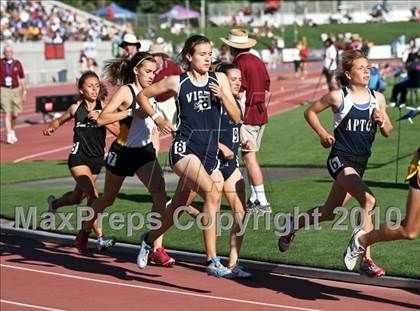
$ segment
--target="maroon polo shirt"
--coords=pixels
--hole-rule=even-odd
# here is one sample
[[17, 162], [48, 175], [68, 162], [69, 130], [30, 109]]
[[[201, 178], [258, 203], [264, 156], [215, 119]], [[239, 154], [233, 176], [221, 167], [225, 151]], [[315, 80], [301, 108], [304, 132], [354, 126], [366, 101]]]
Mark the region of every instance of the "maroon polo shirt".
[[[156, 75], [154, 79], [153, 83], [155, 83], [159, 81], [168, 76], [174, 75], [178, 75], [182, 74], [182, 73], [181, 69], [177, 66], [177, 64], [170, 60], [166, 59], [163, 60], [162, 68]], [[166, 100], [172, 97], [176, 96], [176, 93], [172, 91], [168, 91], [160, 95], [155, 97], [155, 98], [157, 102], [161, 102]]]
[[18, 60], [12, 59], [12, 62], [10, 63], [4, 58], [2, 58], [0, 64], [0, 84], [2, 87], [6, 87], [6, 82], [5, 80], [8, 75], [12, 78], [12, 88], [15, 88], [19, 86], [19, 78], [23, 79], [25, 77], [22, 65], [21, 64]]
[[268, 123], [267, 104], [265, 101], [265, 91], [269, 91], [270, 85], [270, 79], [265, 64], [256, 56], [248, 52], [244, 52], [237, 55], [234, 61], [238, 66], [242, 75], [242, 84], [241, 89], [246, 91], [245, 111], [244, 118], [244, 124], [255, 125], [262, 125]]

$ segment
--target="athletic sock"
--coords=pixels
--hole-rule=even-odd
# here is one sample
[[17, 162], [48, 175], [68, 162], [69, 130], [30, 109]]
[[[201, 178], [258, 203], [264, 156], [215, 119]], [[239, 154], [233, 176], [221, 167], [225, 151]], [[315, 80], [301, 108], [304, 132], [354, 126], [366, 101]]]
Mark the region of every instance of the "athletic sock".
[[262, 183], [261, 185], [255, 186], [254, 187], [254, 191], [255, 189], [256, 196], [261, 205], [266, 206], [268, 202], [266, 197], [264, 189], [264, 185]]
[[257, 200], [257, 197], [255, 189], [253, 185], [250, 185], [251, 189], [251, 195], [249, 199], [250, 202], [253, 203]]

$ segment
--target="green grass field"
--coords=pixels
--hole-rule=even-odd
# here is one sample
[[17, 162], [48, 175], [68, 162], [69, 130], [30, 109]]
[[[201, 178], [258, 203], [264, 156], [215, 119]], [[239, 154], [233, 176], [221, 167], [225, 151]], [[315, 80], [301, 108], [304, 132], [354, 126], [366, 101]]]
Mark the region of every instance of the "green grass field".
[[[280, 254], [277, 250], [277, 237], [275, 233], [274, 219], [260, 219], [258, 229], [252, 230], [253, 217], [249, 223], [240, 257], [275, 262], [343, 270], [342, 255], [352, 230], [331, 230], [333, 222], [321, 224], [322, 230], [301, 230], [287, 254]], [[378, 134], [374, 145], [373, 152], [365, 177], [367, 183], [375, 194], [381, 211], [380, 221], [384, 221], [386, 207], [398, 206], [404, 218], [407, 186], [402, 182], [412, 151], [419, 145], [420, 119], [416, 119], [413, 126], [406, 121], [401, 124], [400, 169], [398, 184], [394, 183], [398, 123], [394, 121], [398, 116], [398, 109], [389, 109], [390, 116], [394, 123], [395, 132], [391, 138], [385, 139]], [[316, 136], [303, 119], [303, 106], [271, 118], [264, 137], [260, 161], [263, 166], [311, 166], [324, 167], [328, 150], [322, 149]], [[31, 206], [39, 207], [38, 214], [47, 210], [46, 197], [53, 192], [57, 196], [69, 190], [58, 187], [53, 189], [39, 188], [22, 188], [12, 184], [18, 182], [68, 176], [67, 165], [62, 161], [37, 161], [28, 163], [10, 164], [1, 164], [1, 216], [14, 220], [16, 206], [21, 206], [26, 210]], [[291, 212], [296, 205], [302, 212], [312, 207], [323, 205], [331, 185], [331, 180], [325, 169], [325, 176], [295, 178], [282, 181], [266, 182], [267, 195], [272, 203], [274, 212]], [[373, 247], [374, 257], [378, 264], [384, 267], [389, 274], [420, 278], [420, 265], [417, 257], [420, 252], [420, 240], [414, 241], [400, 241], [378, 244]], [[126, 213], [140, 212], [145, 213], [151, 209], [151, 198], [144, 190], [126, 189], [120, 193], [113, 206], [106, 212], [120, 211]], [[166, 234], [165, 243], [167, 248], [200, 252], [204, 252], [201, 234], [194, 226], [191, 230], [183, 231], [173, 228]], [[135, 231], [130, 238], [124, 230], [110, 230], [106, 221], [104, 227], [106, 232], [115, 235], [118, 240], [136, 243], [142, 230]], [[224, 232], [218, 241], [218, 250], [220, 255], [227, 255], [228, 247], [228, 232]], [[327, 112], [320, 115], [324, 125], [331, 125], [331, 114]], [[67, 214], [76, 211], [71, 206], [61, 209]], [[160, 157], [163, 164], [167, 162], [165, 154]], [[188, 216], [182, 216], [181, 223], [189, 220]], [[222, 211], [230, 211], [224, 202]], [[353, 200], [348, 207], [353, 207], [357, 205]], [[169, 189], [168, 196], [172, 194], [173, 189]], [[74, 234], [77, 230], [65, 231]]]
[[[419, 34], [420, 26], [415, 22], [393, 22], [391, 23], [350, 24], [332, 24], [320, 25], [316, 27], [302, 26], [297, 26], [298, 34], [298, 38], [306, 37], [310, 48], [322, 48], [322, 43], [320, 39], [320, 34], [332, 32], [336, 34], [349, 32], [354, 33], [358, 33], [363, 39], [367, 39], [373, 42], [377, 45], [387, 45], [396, 40], [403, 33], [407, 39]], [[219, 27], [207, 27], [205, 35], [214, 42], [217, 47], [222, 45], [219, 37], [226, 37], [231, 27], [225, 26]], [[170, 41], [176, 45], [184, 42], [187, 37], [186, 34], [175, 35], [171, 34], [169, 30], [158, 29], [157, 36], [161, 36]], [[295, 47], [294, 38], [294, 25], [285, 25], [285, 44], [287, 48]], [[272, 39], [268, 38], [259, 38], [256, 48], [261, 49], [265, 48], [271, 45]], [[137, 28], [137, 35], [142, 36], [147, 33], [146, 27]], [[275, 35], [281, 36], [281, 29], [275, 29]], [[194, 33], [200, 33], [199, 29], [195, 29]]]

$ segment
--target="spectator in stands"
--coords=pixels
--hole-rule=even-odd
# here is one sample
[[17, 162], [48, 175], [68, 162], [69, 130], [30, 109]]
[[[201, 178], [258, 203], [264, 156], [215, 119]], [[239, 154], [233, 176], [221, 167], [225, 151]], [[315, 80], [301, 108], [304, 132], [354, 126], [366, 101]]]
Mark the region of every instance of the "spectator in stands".
[[1, 61], [0, 74], [0, 80], [1, 98], [0, 107], [1, 112], [5, 114], [5, 125], [7, 133], [7, 144], [15, 144], [18, 140], [15, 133], [15, 129], [18, 113], [22, 111], [22, 104], [26, 99], [27, 91], [24, 72], [22, 65], [19, 61], [13, 58], [13, 49], [9, 46], [4, 46], [4, 57]]
[[123, 38], [121, 43], [120, 46], [124, 51], [121, 57], [124, 58], [130, 58], [136, 54], [140, 49], [141, 45], [134, 34], [128, 33], [126, 33]]
[[[158, 67], [153, 83], [155, 83], [169, 76], [174, 75], [178, 75], [182, 74], [182, 71], [176, 63], [169, 59], [169, 55], [164, 52], [161, 45], [155, 44], [151, 46], [149, 53], [154, 57]], [[157, 110], [163, 114], [164, 118], [171, 122], [173, 125], [177, 125], [176, 106], [175, 99], [176, 93], [169, 91], [165, 93], [155, 97], [157, 105]], [[160, 145], [159, 141], [154, 141], [153, 144], [155, 148], [158, 154]], [[158, 137], [158, 135], [152, 135], [152, 137]]]
[[[418, 89], [420, 86], [420, 52], [410, 55], [406, 64], [407, 74], [407, 79], [405, 79], [401, 82], [393, 86], [390, 102], [390, 106], [397, 104], [395, 103], [402, 104], [406, 104], [407, 88], [414, 88]], [[399, 93], [400, 95], [399, 101], [398, 98]]]

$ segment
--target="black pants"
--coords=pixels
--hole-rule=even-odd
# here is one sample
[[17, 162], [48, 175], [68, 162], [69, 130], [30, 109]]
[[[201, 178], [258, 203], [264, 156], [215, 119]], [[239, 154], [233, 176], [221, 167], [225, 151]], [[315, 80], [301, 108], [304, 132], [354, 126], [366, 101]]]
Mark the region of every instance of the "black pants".
[[333, 79], [334, 71], [332, 70], [328, 70], [328, 69], [324, 67], [322, 73], [325, 75], [327, 84], [328, 86], [328, 90], [331, 91], [333, 90], [332, 77]]

